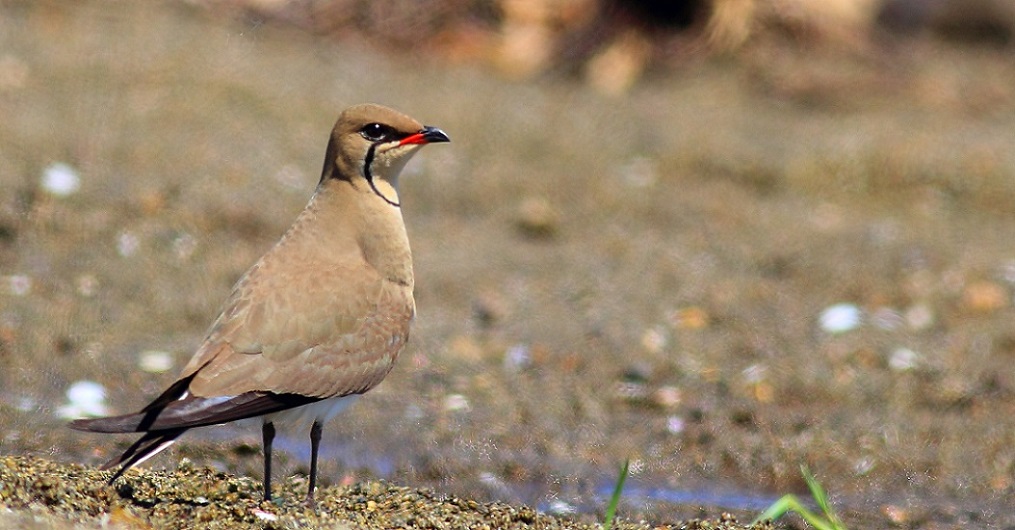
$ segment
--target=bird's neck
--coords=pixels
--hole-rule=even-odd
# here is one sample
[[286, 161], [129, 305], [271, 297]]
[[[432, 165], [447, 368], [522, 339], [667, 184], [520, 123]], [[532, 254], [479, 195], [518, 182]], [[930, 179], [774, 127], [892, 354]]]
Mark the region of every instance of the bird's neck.
[[363, 178], [351, 180], [330, 179], [321, 183], [301, 217], [307, 216], [317, 218], [313, 224], [321, 232], [314, 236], [320, 244], [332, 245], [333, 249], [351, 252], [357, 250], [364, 260], [388, 280], [410, 287], [414, 284], [410, 248], [400, 208], [392, 205], [387, 201], [398, 202], [397, 191], [383, 179], [374, 183], [377, 190], [383, 197], [378, 196]]

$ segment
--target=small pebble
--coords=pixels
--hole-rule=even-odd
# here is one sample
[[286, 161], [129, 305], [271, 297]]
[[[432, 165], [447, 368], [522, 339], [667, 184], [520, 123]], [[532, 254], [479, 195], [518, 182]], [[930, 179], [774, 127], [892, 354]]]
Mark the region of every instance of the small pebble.
[[31, 292], [33, 283], [31, 277], [26, 275], [16, 274], [18, 275], [11, 275], [6, 277], [10, 294], [17, 296], [23, 296], [27, 295]]
[[647, 465], [644, 460], [639, 458], [640, 459], [631, 459], [629, 462], [629, 467], [628, 471], [630, 476], [638, 475], [646, 471]]
[[150, 373], [163, 373], [168, 371], [173, 368], [174, 362], [172, 355], [168, 352], [155, 350], [148, 350], [140, 353], [138, 357], [138, 365], [141, 370]]
[[654, 403], [663, 408], [673, 408], [681, 404], [682, 396], [680, 389], [674, 386], [667, 385], [660, 387], [653, 392], [652, 397]]
[[97, 402], [102, 401], [105, 397], [105, 391], [103, 386], [97, 383], [90, 381], [84, 380], [73, 383], [66, 393], [69, 400], [76, 402]]
[[128, 231], [124, 231], [119, 234], [117, 238], [117, 250], [120, 255], [124, 257], [129, 257], [135, 254], [139, 248], [140, 242], [136, 235]]
[[14, 400], [14, 406], [18, 411], [23, 412], [29, 412], [34, 410], [38, 407], [38, 403], [36, 399], [32, 397], [28, 396], [20, 396]]
[[910, 514], [906, 509], [895, 505], [886, 505], [882, 507], [882, 512], [891, 523], [898, 526], [902, 526], [908, 524], [910, 519]]
[[505, 370], [511, 373], [515, 373], [531, 365], [532, 360], [529, 346], [525, 344], [518, 344], [509, 347], [505, 353], [504, 360], [504, 366]]
[[1006, 283], [1015, 285], [1015, 260], [1008, 260], [1001, 268], [1001, 275]]
[[898, 311], [892, 308], [886, 307], [880, 307], [871, 316], [871, 321], [874, 326], [880, 329], [888, 331], [897, 329], [902, 326], [905, 322], [903, 315]]
[[140, 207], [141, 211], [150, 216], [156, 215], [165, 208], [168, 200], [165, 194], [159, 190], [150, 190], [140, 194], [137, 198], [137, 203]]
[[260, 509], [255, 508], [250, 511], [260, 520], [265, 521], [275, 521], [278, 519], [277, 515], [265, 511]]
[[78, 294], [84, 297], [92, 297], [98, 292], [99, 282], [95, 275], [91, 274], [81, 274], [76, 279], [76, 285]]
[[174, 239], [172, 246], [175, 255], [178, 261], [185, 262], [193, 255], [197, 247], [197, 239], [188, 233], [184, 232]]
[[696, 306], [690, 306], [673, 311], [670, 316], [670, 321], [672, 326], [677, 329], [703, 329], [709, 325], [710, 318], [708, 312], [703, 308]]
[[768, 368], [762, 364], [752, 364], [746, 368], [741, 372], [745, 382], [749, 384], [756, 384], [764, 380]]
[[618, 172], [622, 180], [628, 185], [634, 188], [648, 188], [654, 185], [658, 179], [658, 172], [654, 163], [651, 159], [644, 157], [636, 157], [620, 167]]
[[470, 410], [470, 405], [468, 399], [464, 396], [460, 394], [451, 394], [446, 397], [444, 401], [444, 406], [445, 410], [453, 412], [466, 412]]
[[80, 179], [75, 169], [67, 164], [58, 162], [50, 165], [44, 170], [41, 185], [44, 190], [50, 194], [59, 197], [64, 197], [69, 196], [77, 192], [80, 188]]
[[763, 403], [771, 403], [775, 397], [775, 388], [772, 384], [765, 382], [759, 382], [753, 386], [753, 393], [756, 400]]
[[413, 403], [409, 403], [406, 407], [403, 416], [406, 420], [413, 421], [418, 421], [424, 418], [425, 415], [423, 409], [419, 406]]
[[637, 31], [630, 30], [619, 35], [586, 63], [586, 78], [590, 85], [607, 95], [618, 96], [628, 91], [641, 76], [651, 56], [653, 47], [647, 36]]
[[571, 504], [559, 499], [552, 499], [547, 504], [547, 513], [559, 516], [573, 515], [573, 514], [577, 513], [577, 508]]
[[904, 316], [906, 322], [910, 329], [917, 331], [925, 330], [931, 327], [935, 321], [935, 317], [931, 308], [924, 304], [916, 304], [906, 310]]
[[860, 325], [862, 315], [861, 311], [856, 305], [848, 303], [841, 303], [830, 306], [823, 311], [819, 318], [820, 326], [826, 333], [837, 334], [842, 333], [856, 329]]
[[862, 458], [854, 463], [853, 469], [855, 474], [858, 476], [863, 476], [867, 474], [874, 469], [875, 465], [875, 461], [871, 458], [867, 457], [866, 458]]
[[108, 415], [108, 410], [105, 402], [105, 390], [103, 386], [93, 381], [84, 380], [73, 383], [66, 391], [67, 403], [58, 409], [58, 415], [64, 419], [75, 419], [83, 417], [94, 417]]
[[481, 327], [488, 328], [494, 325], [500, 321], [510, 312], [507, 300], [499, 292], [491, 291], [485, 291], [478, 294], [472, 303], [472, 309], [474, 317]]
[[896, 371], [908, 371], [914, 369], [918, 365], [920, 356], [918, 353], [908, 348], [896, 348], [890, 355], [888, 364], [890, 368]]
[[962, 304], [964, 308], [971, 312], [982, 313], [991, 313], [1007, 306], [1009, 302], [1009, 295], [1007, 291], [1003, 286], [993, 282], [987, 281], [978, 281], [968, 284], [963, 291], [962, 300]]
[[654, 354], [662, 351], [667, 345], [669, 341], [667, 335], [664, 330], [657, 326], [648, 329], [643, 332], [641, 339], [641, 344], [646, 351]]
[[548, 238], [553, 236], [558, 232], [560, 217], [558, 213], [547, 199], [539, 197], [530, 197], [523, 200], [519, 206], [517, 217], [517, 226], [525, 235], [535, 238]]
[[614, 394], [619, 398], [626, 401], [643, 402], [649, 395], [648, 387], [643, 383], [632, 381], [618, 381], [614, 387]]
[[949, 406], [957, 405], [971, 400], [977, 395], [977, 390], [974, 383], [961, 375], [955, 374], [951, 374], [943, 378], [933, 392], [932, 398], [935, 402]]

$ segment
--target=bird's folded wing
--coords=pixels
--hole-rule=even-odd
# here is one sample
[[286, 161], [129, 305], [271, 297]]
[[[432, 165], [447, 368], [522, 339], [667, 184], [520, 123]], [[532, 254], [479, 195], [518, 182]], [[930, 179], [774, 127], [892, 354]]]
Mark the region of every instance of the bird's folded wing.
[[262, 260], [235, 288], [222, 313], [213, 325], [205, 342], [185, 369], [182, 377], [194, 376], [189, 388], [195, 396], [239, 395], [247, 392], [267, 390], [323, 398], [364, 392], [379, 382], [390, 370], [397, 353], [408, 339], [409, 325], [414, 313], [411, 288], [386, 280], [369, 266], [334, 266], [322, 271], [320, 265], [307, 261], [280, 267], [270, 260]]

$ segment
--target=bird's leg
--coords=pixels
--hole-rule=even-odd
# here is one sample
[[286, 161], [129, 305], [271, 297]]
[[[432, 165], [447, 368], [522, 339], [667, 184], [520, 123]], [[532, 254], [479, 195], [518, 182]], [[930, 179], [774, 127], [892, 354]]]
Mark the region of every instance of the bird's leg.
[[318, 420], [313, 422], [310, 433], [311, 445], [311, 458], [310, 467], [309, 486], [305, 504], [314, 505], [314, 495], [317, 477], [318, 453], [320, 442], [322, 435], [322, 425]]
[[271, 501], [271, 471], [272, 449], [272, 443], [276, 433], [274, 426], [272, 422], [265, 422], [262, 427], [262, 433], [264, 456], [264, 501]]

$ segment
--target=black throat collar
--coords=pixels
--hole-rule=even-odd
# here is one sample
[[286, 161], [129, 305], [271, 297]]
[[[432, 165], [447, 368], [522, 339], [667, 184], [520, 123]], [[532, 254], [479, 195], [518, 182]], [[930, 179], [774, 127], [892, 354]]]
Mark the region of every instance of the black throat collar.
[[400, 207], [400, 202], [393, 201], [382, 194], [375, 185], [371, 169], [371, 166], [374, 159], [375, 148], [378, 144], [371, 144], [367, 152], [364, 164], [364, 174], [366, 179], [372, 190], [376, 195], [389, 204], [395, 207]]

